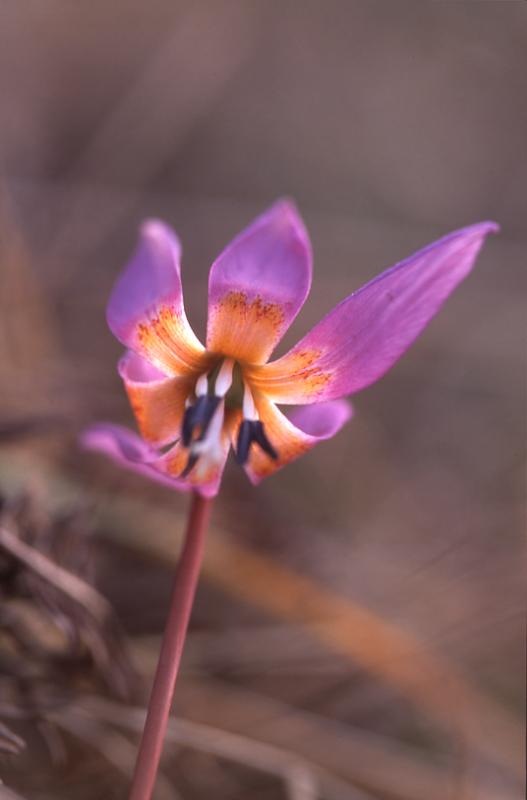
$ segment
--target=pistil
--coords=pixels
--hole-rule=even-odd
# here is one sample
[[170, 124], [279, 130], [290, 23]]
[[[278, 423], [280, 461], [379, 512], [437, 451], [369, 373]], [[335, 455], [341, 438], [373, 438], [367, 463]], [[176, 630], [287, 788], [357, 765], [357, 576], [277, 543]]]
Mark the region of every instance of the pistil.
[[218, 373], [214, 384], [213, 393], [209, 395], [209, 379], [207, 374], [201, 375], [196, 382], [195, 388], [196, 402], [187, 401], [187, 407], [184, 414], [182, 429], [182, 442], [185, 447], [190, 448], [189, 459], [180, 477], [187, 477], [202, 457], [207, 463], [215, 460], [221, 452], [221, 434], [223, 426], [225, 409], [224, 398], [232, 383], [233, 359], [225, 359]]
[[[223, 453], [221, 438], [224, 424], [227, 395], [233, 384], [233, 375], [234, 363], [232, 359], [225, 359], [213, 380], [208, 374], [201, 375], [197, 380], [194, 391], [195, 401], [188, 399], [182, 426], [182, 445], [190, 450], [187, 463], [180, 477], [186, 478], [195, 468], [204, 472], [217, 460], [221, 460]], [[249, 384], [244, 380], [243, 385], [242, 413], [243, 418], [239, 428], [235, 452], [236, 461], [242, 465], [246, 464], [253, 443], [274, 460], [278, 460], [278, 453], [269, 440], [259, 416]]]
[[224, 421], [225, 407], [224, 401], [218, 397], [218, 405], [217, 409], [213, 415], [208, 428], [204, 434], [202, 434], [191, 444], [189, 458], [181, 477], [187, 477], [190, 472], [195, 468], [199, 471], [200, 470], [205, 474], [213, 464], [222, 460], [223, 454], [223, 448], [221, 439]]
[[213, 393], [209, 395], [209, 382], [207, 374], [201, 375], [196, 382], [195, 393], [197, 399], [195, 403], [190, 402], [185, 411], [182, 427], [182, 442], [185, 447], [190, 447], [196, 430], [200, 431], [198, 439], [202, 441], [206, 436], [208, 428], [220, 402], [224, 397], [231, 385], [232, 379], [233, 363], [232, 359], [226, 359], [221, 366], [216, 379]]
[[234, 363], [232, 359], [225, 359], [218, 373], [215, 384], [214, 390], [214, 394], [219, 397], [224, 398], [231, 387], [233, 380], [233, 373]]

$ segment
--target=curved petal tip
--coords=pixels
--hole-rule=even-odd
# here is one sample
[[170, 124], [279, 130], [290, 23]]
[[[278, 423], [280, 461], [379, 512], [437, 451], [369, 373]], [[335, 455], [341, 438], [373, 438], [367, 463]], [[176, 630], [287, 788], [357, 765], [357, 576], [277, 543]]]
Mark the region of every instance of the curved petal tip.
[[174, 260], [174, 265], [179, 272], [179, 261], [182, 249], [180, 241], [175, 232], [168, 224], [157, 218], [148, 218], [141, 223], [139, 230], [139, 246], [144, 245], [165, 248], [170, 251]]
[[353, 408], [350, 402], [346, 400], [340, 399], [298, 407], [290, 416], [291, 421], [307, 435], [321, 439], [331, 438], [353, 417]]
[[261, 396], [257, 400], [257, 407], [267, 435], [278, 454], [278, 459], [272, 459], [265, 453], [253, 447], [245, 468], [247, 475], [255, 486], [264, 478], [269, 476], [307, 452], [318, 443], [334, 436], [351, 417], [353, 412], [351, 404], [344, 400], [337, 400], [312, 404], [295, 409], [288, 418], [272, 403]]
[[301, 309], [310, 288], [312, 275], [312, 253], [308, 233], [294, 203], [288, 199], [278, 201], [243, 230], [217, 258], [211, 268], [209, 278], [209, 313], [207, 331], [207, 345], [209, 350], [220, 352], [242, 361], [263, 364]]
[[472, 232], [476, 233], [479, 235], [496, 234], [501, 231], [501, 227], [499, 223], [491, 220], [486, 220], [472, 225], [458, 231], [456, 233], [463, 233], [468, 236]]
[[158, 457], [157, 452], [140, 437], [132, 431], [123, 426], [109, 423], [96, 423], [83, 430], [79, 437], [79, 444], [84, 449], [102, 452], [115, 460], [128, 461], [139, 464], [144, 464]]
[[122, 467], [151, 480], [179, 491], [188, 491], [192, 488], [189, 483], [172, 478], [156, 469], [153, 465], [154, 460], [159, 458], [159, 454], [135, 433], [122, 426], [111, 424], [99, 423], [91, 426], [84, 430], [79, 437], [79, 444], [83, 449], [101, 452]]

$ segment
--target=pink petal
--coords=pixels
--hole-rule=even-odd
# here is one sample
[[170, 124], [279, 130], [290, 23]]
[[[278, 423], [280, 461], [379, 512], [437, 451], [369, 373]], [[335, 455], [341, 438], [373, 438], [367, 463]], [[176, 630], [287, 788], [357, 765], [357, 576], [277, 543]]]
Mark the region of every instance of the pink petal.
[[118, 369], [119, 373], [124, 380], [129, 380], [137, 383], [146, 384], [154, 382], [167, 380], [168, 376], [150, 362], [132, 350], [128, 350], [119, 362]]
[[294, 205], [286, 200], [277, 203], [245, 229], [221, 254], [211, 268], [209, 280], [209, 310], [207, 340], [207, 348], [211, 351], [252, 363], [264, 363], [299, 311], [310, 289], [312, 273], [312, 257], [309, 239], [303, 223]]
[[276, 402], [298, 404], [317, 402], [336, 398], [359, 391], [380, 378], [402, 355], [438, 311], [445, 300], [470, 271], [487, 234], [499, 230], [494, 222], [484, 222], [457, 231], [432, 244], [386, 271], [343, 301], [288, 353], [276, 361], [261, 367], [246, 368], [245, 374], [254, 386]]
[[80, 443], [86, 449], [101, 452], [122, 467], [162, 484], [181, 491], [188, 491], [191, 487], [187, 482], [174, 479], [156, 469], [152, 464], [160, 455], [136, 434], [124, 427], [118, 425], [99, 423], [88, 428], [81, 434]]
[[193, 389], [194, 381], [188, 377], [168, 377], [143, 358], [131, 350], [119, 362], [119, 372], [123, 380], [142, 437], [152, 444], [163, 446], [179, 438], [185, 407], [185, 401]]
[[[255, 398], [256, 405], [268, 439], [278, 453], [278, 460], [273, 460], [253, 444], [245, 469], [252, 483], [257, 484], [264, 478], [269, 476], [306, 453], [321, 441], [333, 437], [353, 415], [352, 407], [347, 401], [339, 400], [317, 404], [297, 410], [288, 418], [271, 402], [262, 396]], [[235, 445], [237, 434], [237, 427], [233, 433], [233, 444]]]
[[139, 244], [133, 257], [115, 285], [107, 307], [107, 318], [110, 329], [121, 342], [142, 355], [167, 375], [179, 375], [199, 371], [202, 367], [204, 348], [194, 334], [185, 315], [180, 274], [180, 246], [176, 236], [169, 227], [159, 221], [152, 220], [142, 224]]
[[290, 414], [289, 418], [292, 423], [306, 434], [319, 440], [331, 438], [340, 431], [344, 424], [350, 420], [353, 414], [353, 410], [350, 402], [343, 400], [334, 400], [300, 407]]

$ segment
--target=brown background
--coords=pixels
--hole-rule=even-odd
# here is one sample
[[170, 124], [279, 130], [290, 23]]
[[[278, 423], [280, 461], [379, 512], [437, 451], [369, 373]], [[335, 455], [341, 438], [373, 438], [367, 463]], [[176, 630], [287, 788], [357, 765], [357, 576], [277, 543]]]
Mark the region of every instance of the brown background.
[[[207, 269], [216, 254], [250, 219], [281, 194], [295, 197], [310, 230], [316, 255], [313, 294], [282, 346], [292, 344], [337, 301], [381, 270], [449, 230], [487, 218], [499, 221], [503, 233], [487, 242], [474, 273], [393, 372], [355, 399], [356, 418], [342, 433], [255, 490], [235, 467], [228, 467], [214, 522], [247, 549], [411, 633], [434, 655], [461, 670], [472, 687], [510, 718], [520, 714], [523, 692], [521, 533], [523, 518], [525, 406], [523, 366], [527, 159], [527, 5], [522, 2], [299, 2], [177, 2], [173, 0], [65, 2], [3, 2], [0, 11], [0, 412], [6, 425], [36, 415], [59, 415], [61, 431], [11, 442], [0, 451], [1, 483], [8, 494], [26, 486], [47, 509], [62, 501], [56, 480], [66, 480], [90, 517], [97, 563], [94, 580], [114, 604], [133, 644], [151, 662], [164, 618], [172, 569], [168, 557], [152, 559], [143, 541], [161, 536], [156, 516], [162, 508], [178, 528], [188, 499], [148, 485], [75, 448], [75, 432], [90, 420], [132, 421], [115, 369], [120, 347], [105, 327], [104, 308], [111, 285], [134, 245], [138, 223], [144, 216], [160, 216], [175, 226], [184, 244], [183, 276], [190, 319], [201, 335], [205, 326]], [[460, 760], [452, 730], [354, 657], [347, 657], [282, 613], [271, 613], [266, 595], [281, 591], [270, 582], [258, 603], [245, 598], [243, 567], [227, 587], [212, 554], [199, 594], [178, 696], [182, 714], [214, 726], [220, 743], [224, 731], [235, 731], [301, 755], [308, 779], [293, 784], [290, 797], [411, 798], [411, 790], [401, 788], [422, 759], [452, 782], [452, 797], [521, 797], [513, 767], [493, 766], [469, 744]], [[27, 799], [123, 797], [134, 747], [124, 748], [121, 767], [107, 757], [119, 738], [103, 748], [63, 729], [66, 762], [53, 765], [34, 730], [11, 723], [30, 743], [24, 755], [0, 761], [0, 775]], [[241, 751], [233, 761], [208, 756], [188, 743], [169, 752], [164, 797], [277, 798], [288, 796], [282, 780], [255, 769]], [[307, 785], [320, 765], [344, 782], [317, 795]], [[127, 535], [127, 504], [139, 503], [146, 534]], [[281, 726], [308, 719], [316, 728], [280, 736]], [[99, 515], [93, 512], [93, 496], [113, 496]], [[349, 742], [338, 756], [329, 732]], [[353, 735], [375, 747], [361, 757]], [[500, 746], [501, 728], [485, 731]]]

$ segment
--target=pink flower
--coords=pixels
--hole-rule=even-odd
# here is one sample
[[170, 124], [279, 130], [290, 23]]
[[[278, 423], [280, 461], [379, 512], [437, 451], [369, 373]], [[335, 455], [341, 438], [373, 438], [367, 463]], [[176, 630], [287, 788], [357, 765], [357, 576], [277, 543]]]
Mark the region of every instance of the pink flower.
[[[149, 221], [142, 226], [139, 247], [114, 288], [107, 308], [108, 327], [128, 349], [118, 366], [143, 438], [116, 425], [96, 425], [84, 433], [84, 445], [103, 451], [126, 466], [180, 489], [194, 488], [207, 497], [216, 495], [230, 447], [254, 484], [338, 432], [353, 412], [342, 398], [361, 390], [384, 375], [419, 335], [457, 285], [468, 275], [487, 234], [499, 230], [494, 222], [484, 222], [454, 232], [404, 260], [347, 297], [284, 356], [269, 363], [272, 352], [296, 316], [309, 293], [312, 273], [312, 256], [308, 234], [293, 203], [281, 200], [246, 228], [213, 263], [209, 278], [209, 308], [206, 347], [197, 339], [188, 322], [184, 308], [180, 272], [180, 244], [175, 234], [163, 222]], [[287, 418], [277, 404], [305, 406]]]

